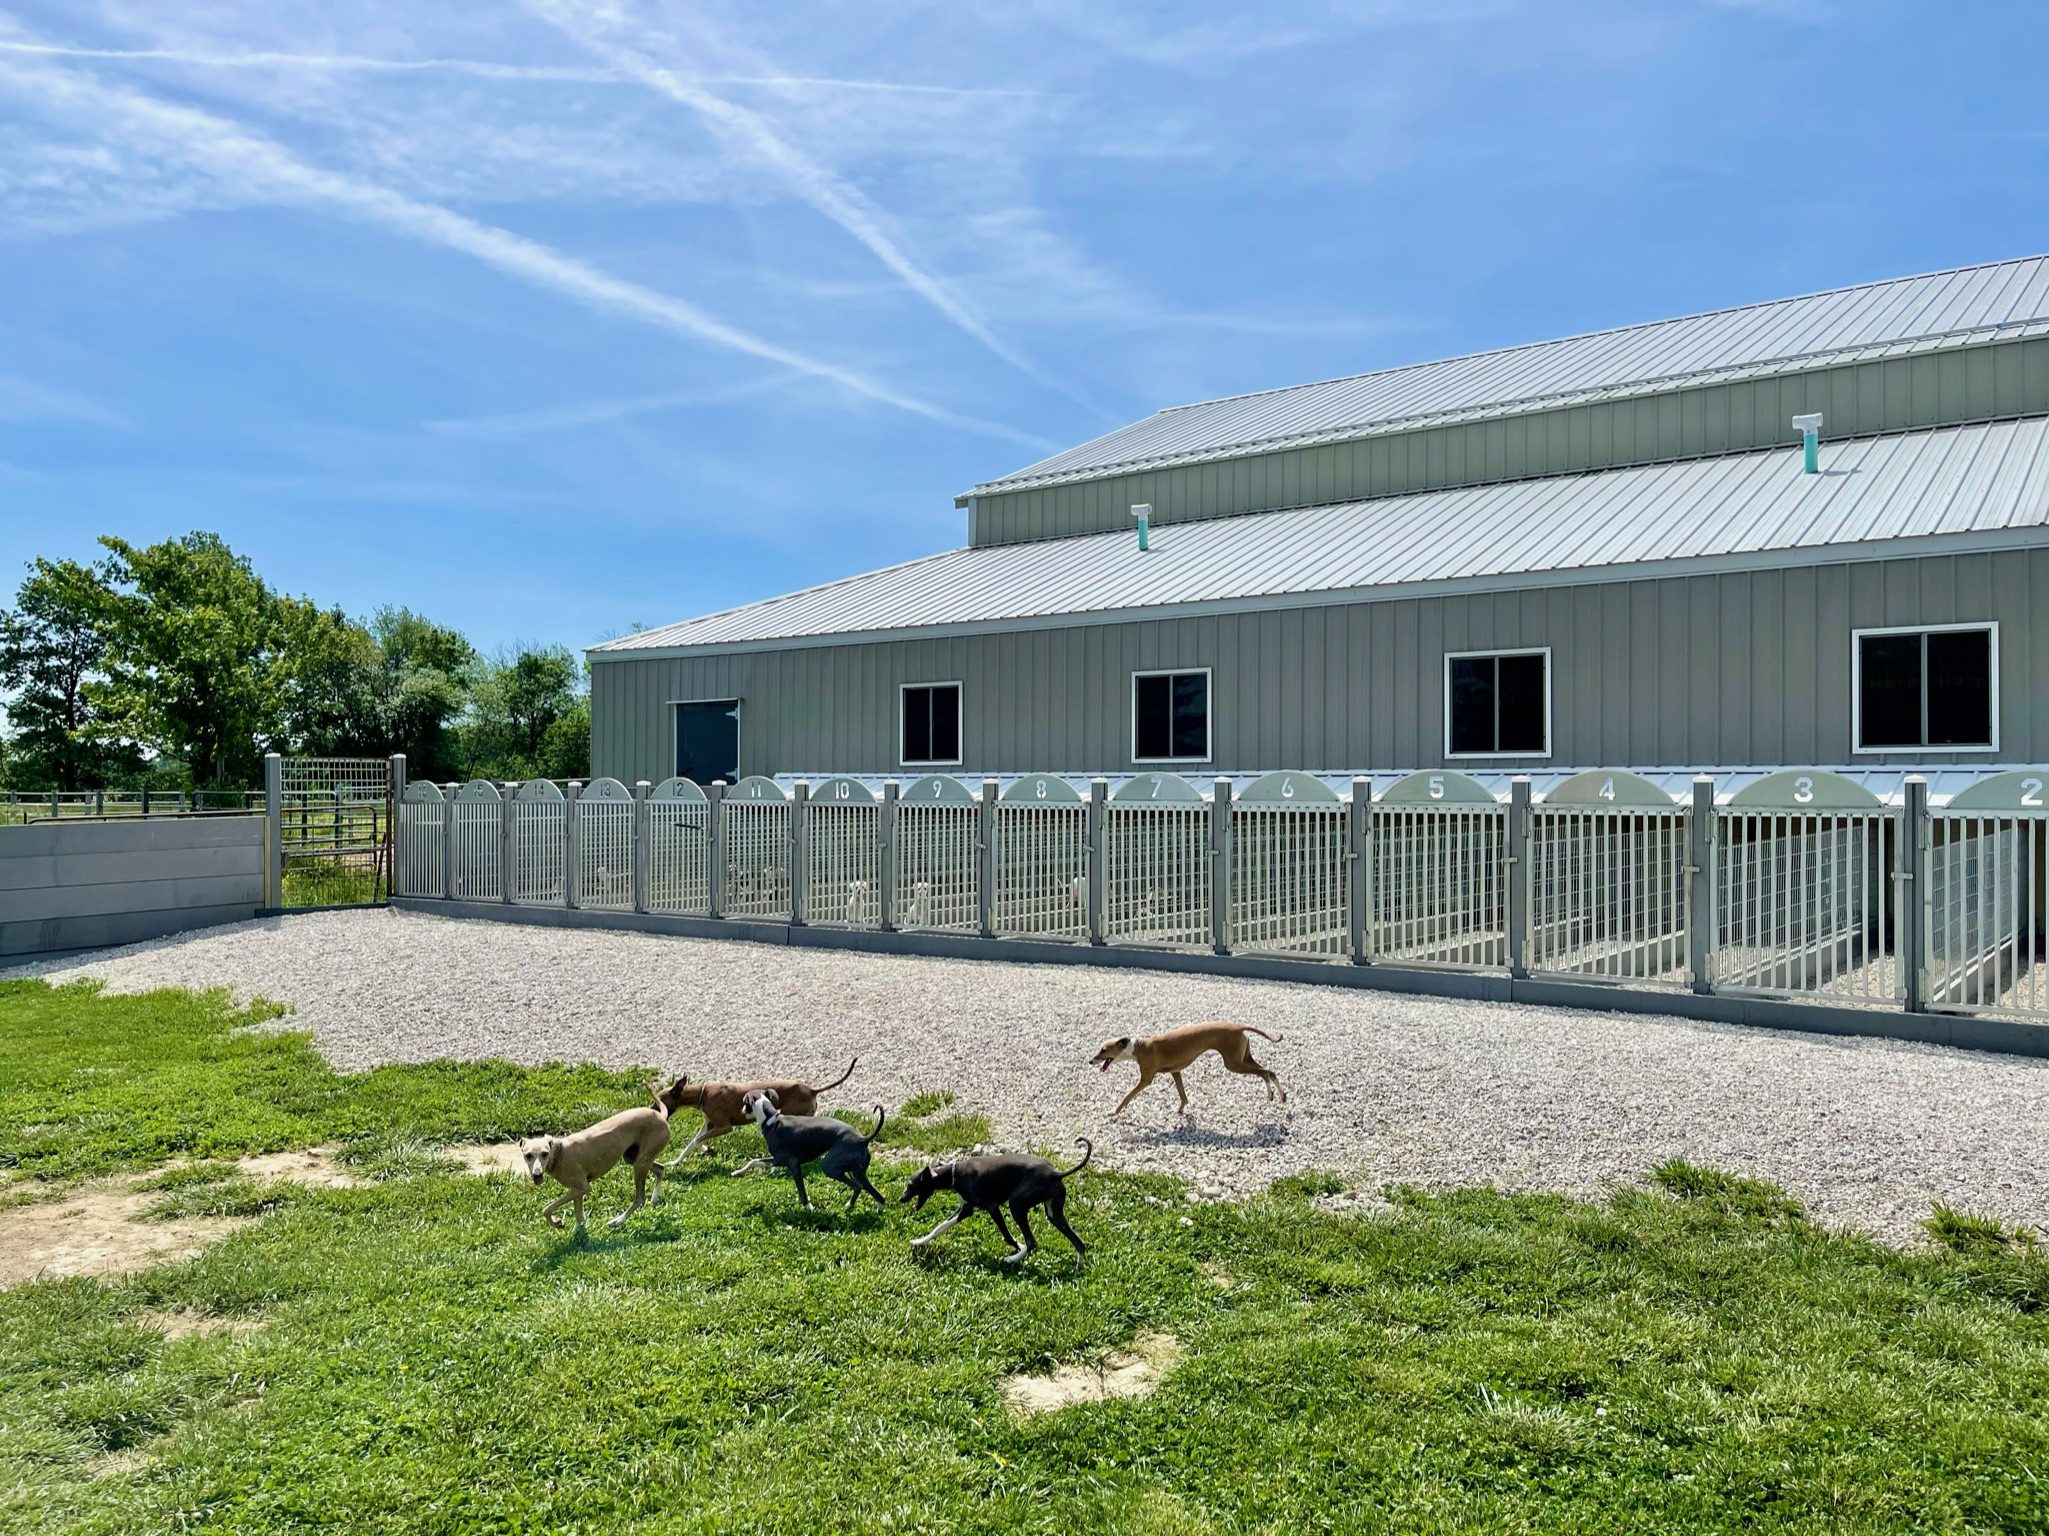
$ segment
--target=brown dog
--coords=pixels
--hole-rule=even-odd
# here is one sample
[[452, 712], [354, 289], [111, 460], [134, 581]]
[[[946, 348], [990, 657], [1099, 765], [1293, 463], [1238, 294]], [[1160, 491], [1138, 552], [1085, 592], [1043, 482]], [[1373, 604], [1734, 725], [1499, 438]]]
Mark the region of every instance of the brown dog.
[[766, 1090], [774, 1092], [780, 1111], [789, 1116], [815, 1116], [819, 1094], [844, 1084], [858, 1064], [856, 1057], [839, 1080], [816, 1087], [797, 1081], [734, 1083], [691, 1081], [687, 1075], [678, 1076], [670, 1087], [659, 1089], [649, 1086], [656, 1107], [671, 1119], [679, 1109], [696, 1109], [702, 1113], [705, 1123], [667, 1167], [674, 1169], [701, 1145], [709, 1155], [709, 1143], [750, 1122], [742, 1106], [747, 1094]]
[[543, 1216], [554, 1228], [564, 1227], [557, 1212], [562, 1205], [574, 1201], [576, 1229], [584, 1231], [584, 1200], [593, 1182], [623, 1161], [632, 1166], [635, 1180], [633, 1204], [608, 1224], [616, 1230], [646, 1201], [650, 1175], [654, 1183], [653, 1203], [659, 1203], [662, 1169], [655, 1161], [670, 1139], [668, 1115], [658, 1107], [654, 1109], [629, 1109], [570, 1136], [548, 1136], [521, 1141], [520, 1153], [532, 1185], [539, 1188], [551, 1174], [567, 1192], [544, 1209]]
[[1270, 1100], [1286, 1104], [1286, 1095], [1275, 1074], [1254, 1060], [1247, 1037], [1248, 1032], [1277, 1043], [1283, 1038], [1252, 1026], [1225, 1022], [1213, 1022], [1185, 1026], [1140, 1039], [1124, 1036], [1106, 1043], [1091, 1061], [1106, 1073], [1114, 1061], [1129, 1059], [1139, 1064], [1139, 1081], [1112, 1114], [1119, 1115], [1162, 1071], [1171, 1077], [1180, 1097], [1179, 1112], [1187, 1114], [1188, 1100], [1181, 1074], [1206, 1052], [1216, 1051], [1230, 1072], [1261, 1077], [1266, 1083]]

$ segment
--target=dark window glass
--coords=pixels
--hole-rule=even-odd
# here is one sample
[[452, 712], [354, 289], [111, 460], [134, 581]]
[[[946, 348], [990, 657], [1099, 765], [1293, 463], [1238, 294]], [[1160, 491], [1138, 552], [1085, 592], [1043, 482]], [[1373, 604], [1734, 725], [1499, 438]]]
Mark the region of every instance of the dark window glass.
[[1928, 745], [1988, 746], [1992, 740], [1992, 699], [1991, 636], [1988, 630], [1934, 632], [1928, 635], [1926, 656]]
[[1201, 672], [1140, 676], [1134, 683], [1135, 755], [1138, 759], [1201, 758], [1208, 757], [1208, 677]]
[[1990, 745], [1992, 741], [1992, 637], [1989, 629], [1862, 636], [1859, 641], [1858, 745], [1868, 748], [1901, 748]]
[[1546, 657], [1528, 653], [1495, 657], [1458, 657], [1450, 660], [1450, 749], [1453, 754], [1540, 753], [1549, 750], [1546, 738]]
[[1451, 751], [1456, 754], [1490, 752], [1495, 750], [1495, 724], [1496, 666], [1494, 657], [1480, 658], [1456, 658], [1451, 661]]
[[960, 759], [960, 704], [958, 684], [909, 687], [903, 690], [903, 735], [901, 760], [907, 763], [954, 762]]
[[1860, 743], [1867, 747], [1909, 747], [1922, 745], [1921, 731], [1923, 635], [1917, 634], [1862, 636], [1860, 643]]
[[1507, 655], [1499, 659], [1497, 694], [1498, 751], [1540, 753], [1546, 751], [1546, 659], [1542, 654]]

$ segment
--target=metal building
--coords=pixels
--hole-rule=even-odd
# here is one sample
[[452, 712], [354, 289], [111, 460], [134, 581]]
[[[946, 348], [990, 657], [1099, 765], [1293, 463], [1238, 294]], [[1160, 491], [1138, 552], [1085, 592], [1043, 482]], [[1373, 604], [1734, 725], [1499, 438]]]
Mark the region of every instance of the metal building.
[[593, 772], [631, 782], [766, 775], [1078, 774], [1402, 771], [1438, 767], [1551, 775], [1573, 767], [1834, 764], [1866, 770], [2049, 760], [2049, 260], [2036, 256], [1171, 409], [964, 493], [968, 544], [946, 553], [593, 647]]

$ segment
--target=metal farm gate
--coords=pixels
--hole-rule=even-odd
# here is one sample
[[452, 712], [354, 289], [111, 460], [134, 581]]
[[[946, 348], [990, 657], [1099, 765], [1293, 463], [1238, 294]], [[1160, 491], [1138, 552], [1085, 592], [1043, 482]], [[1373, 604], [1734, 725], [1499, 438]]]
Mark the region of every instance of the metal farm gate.
[[394, 760], [390, 758], [284, 757], [272, 753], [265, 761], [265, 810], [274, 835], [272, 854], [272, 905], [284, 907], [377, 903], [386, 899], [393, 887], [394, 809]]

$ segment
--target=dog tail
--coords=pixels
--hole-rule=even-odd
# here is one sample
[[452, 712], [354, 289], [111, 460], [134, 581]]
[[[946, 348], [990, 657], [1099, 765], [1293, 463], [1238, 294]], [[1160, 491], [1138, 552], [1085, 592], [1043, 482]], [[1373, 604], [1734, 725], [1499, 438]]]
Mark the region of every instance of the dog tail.
[[872, 1143], [880, 1134], [886, 1121], [886, 1112], [881, 1104], [875, 1104], [874, 1108], [878, 1118], [876, 1126], [864, 1139], [864, 1143]]
[[838, 1087], [850, 1078], [858, 1063], [858, 1056], [850, 1062], [849, 1066], [840, 1078], [831, 1083], [822, 1085], [814, 1091], [818, 1093], [822, 1093]]
[[1268, 1032], [1256, 1026], [1242, 1024], [1237, 1026], [1241, 1032], [1255, 1034], [1269, 1041], [1277, 1043], [1282, 1042], [1284, 1037], [1278, 1034]]
[[1063, 1181], [1079, 1172], [1088, 1165], [1093, 1153], [1093, 1144], [1088, 1138], [1077, 1138], [1077, 1144], [1085, 1150], [1082, 1160], [1068, 1170], [1062, 1171], [1056, 1170], [1056, 1176]]

